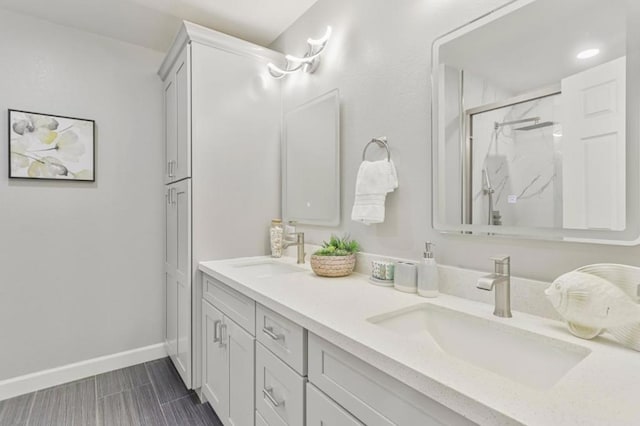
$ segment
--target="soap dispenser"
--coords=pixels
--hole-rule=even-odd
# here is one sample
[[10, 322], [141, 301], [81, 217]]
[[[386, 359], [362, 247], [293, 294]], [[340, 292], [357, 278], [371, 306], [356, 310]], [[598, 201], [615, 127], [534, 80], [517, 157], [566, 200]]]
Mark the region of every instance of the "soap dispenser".
[[420, 296], [433, 298], [438, 296], [439, 292], [439, 285], [437, 264], [435, 260], [432, 248], [435, 244], [426, 241], [425, 246], [424, 258], [418, 266], [418, 280], [417, 291]]

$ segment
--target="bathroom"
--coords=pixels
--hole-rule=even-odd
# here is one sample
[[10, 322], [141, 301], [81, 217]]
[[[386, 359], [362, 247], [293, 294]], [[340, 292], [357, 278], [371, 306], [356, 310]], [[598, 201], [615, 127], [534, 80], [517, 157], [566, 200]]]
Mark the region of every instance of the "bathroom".
[[[513, 102], [514, 89], [468, 93], [476, 62], [494, 63], [511, 46], [516, 57], [506, 57], [494, 76], [542, 77], [540, 58], [557, 63], [549, 47], [518, 43], [513, 30], [567, 28], [570, 16], [585, 16], [598, 5], [612, 16], [595, 29], [581, 29], [585, 39], [569, 59], [589, 48], [600, 48], [600, 56], [585, 59], [601, 64], [609, 46], [592, 35], [614, 27], [623, 9], [628, 34], [639, 27], [640, 11], [633, 1], [522, 0], [284, 1], [275, 3], [126, 0], [0, 0], [1, 45], [0, 127], [9, 140], [22, 111], [77, 118], [93, 128], [93, 176], [84, 182], [12, 177], [11, 159], [0, 162], [0, 227], [4, 242], [0, 259], [0, 425], [71, 424], [372, 424], [450, 424], [631, 425], [640, 423], [635, 401], [640, 381], [639, 355], [609, 332], [590, 339], [576, 337], [543, 292], [559, 277], [588, 265], [625, 265], [630, 274], [640, 266], [638, 140], [637, 36], [626, 35], [626, 160], [597, 176], [620, 179], [612, 192], [623, 196], [608, 224], [586, 225], [568, 214], [587, 204], [565, 188], [565, 152], [549, 151], [544, 158], [545, 172], [530, 171], [500, 197], [501, 224], [488, 225], [489, 187], [497, 189], [501, 177], [490, 173], [491, 186], [483, 184], [484, 149], [466, 158], [464, 111], [512, 98], [498, 117], [491, 117], [482, 136], [490, 140], [497, 124], [538, 117], [540, 121], [500, 126], [498, 133], [546, 146], [570, 138], [560, 105], [529, 111], [528, 104]], [[167, 166], [166, 81], [184, 51], [174, 41], [192, 39], [190, 84], [204, 86], [191, 92], [191, 185], [172, 192], [174, 165]], [[254, 390], [231, 389], [218, 401], [205, 389], [203, 305], [223, 313], [210, 337], [249, 335], [253, 350], [229, 359], [251, 364], [243, 378]], [[321, 157], [332, 170], [309, 176], [313, 168], [283, 159], [285, 125], [303, 122], [293, 120], [300, 107], [327, 98], [334, 114], [322, 115], [327, 124], [309, 133], [335, 136], [332, 155]], [[184, 245], [194, 261], [187, 287], [177, 297], [190, 309], [181, 317], [167, 301], [167, 205], [187, 208], [193, 229]], [[427, 241], [432, 242], [439, 275], [439, 296], [430, 299], [371, 284], [372, 263], [422, 263]], [[392, 159], [399, 183], [384, 199], [384, 222], [368, 225], [352, 220], [358, 171], [365, 160]], [[355, 273], [345, 278], [320, 278], [309, 269], [313, 252], [333, 235], [359, 242]], [[485, 347], [500, 345], [487, 330], [500, 330], [519, 337], [505, 341], [515, 367], [541, 377], [556, 366], [553, 354], [569, 347], [563, 362], [578, 364], [547, 382], [530, 384], [537, 378], [512, 370], [499, 372], [478, 353]], [[508, 26], [461, 56], [463, 61], [437, 62], [451, 39], [464, 41], [470, 22], [487, 29], [538, 4], [537, 12], [523, 13], [526, 25]], [[303, 207], [328, 213], [323, 220], [287, 216], [288, 188], [304, 182], [334, 194], [324, 202]], [[274, 219], [297, 220], [296, 231], [304, 233], [305, 264], [297, 265], [297, 246], [286, 248], [283, 258], [271, 260], [269, 224]], [[480, 290], [480, 279], [506, 266], [490, 259], [509, 255], [512, 319], [495, 316], [497, 290]], [[527, 225], [509, 218], [523, 187], [539, 174], [537, 191], [555, 175], [544, 202], [556, 204], [552, 215], [545, 203], [522, 210], [538, 221]], [[266, 63], [286, 68], [285, 54], [301, 57], [309, 53], [307, 39], [321, 38], [332, 29], [313, 72], [298, 71], [273, 79]], [[448, 353], [443, 345], [401, 334], [394, 327], [418, 329], [432, 317], [443, 319], [442, 328], [462, 338]], [[273, 363], [295, 381], [286, 404], [279, 384], [266, 385], [256, 365], [259, 360]], [[292, 326], [285, 340], [256, 328], [256, 320], [269, 314]], [[261, 255], [264, 278], [238, 274], [231, 263]], [[301, 344], [294, 361], [267, 344], [271, 341]], [[226, 309], [211, 302], [217, 294], [233, 294], [247, 303]], [[528, 84], [513, 78], [527, 93], [561, 84], [561, 79]], [[386, 314], [413, 308], [406, 322], [387, 322]], [[356, 392], [381, 387], [396, 391], [363, 397]], [[230, 410], [235, 407], [249, 413], [250, 420], [236, 421]], [[376, 379], [341, 393], [363, 375]], [[554, 124], [527, 132], [514, 129], [546, 122]], [[328, 371], [323, 375], [314, 370], [322, 356]], [[217, 59], [235, 49], [254, 52]], [[214, 30], [218, 48], [210, 45], [208, 29]], [[248, 303], [252, 317], [237, 316]], [[344, 383], [328, 374], [341, 370]], [[146, 402], [157, 399], [141, 419]], [[451, 72], [437, 75], [442, 64]], [[522, 203], [540, 202], [535, 195]], [[301, 271], [276, 275], [287, 268]]]

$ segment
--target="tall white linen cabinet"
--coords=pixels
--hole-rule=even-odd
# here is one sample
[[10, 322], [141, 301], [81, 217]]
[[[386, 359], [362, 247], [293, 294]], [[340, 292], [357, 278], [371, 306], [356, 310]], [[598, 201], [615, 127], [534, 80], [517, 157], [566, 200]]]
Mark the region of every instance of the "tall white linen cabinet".
[[163, 82], [166, 162], [164, 182], [165, 186], [166, 237], [165, 262], [166, 321], [165, 340], [167, 352], [187, 387], [195, 389], [201, 386], [201, 312], [202, 286], [197, 267], [199, 261], [265, 254], [268, 249], [268, 221], [280, 214], [280, 134], [281, 104], [279, 83], [268, 76], [266, 63], [282, 61], [281, 55], [262, 47], [185, 21], [158, 72]]

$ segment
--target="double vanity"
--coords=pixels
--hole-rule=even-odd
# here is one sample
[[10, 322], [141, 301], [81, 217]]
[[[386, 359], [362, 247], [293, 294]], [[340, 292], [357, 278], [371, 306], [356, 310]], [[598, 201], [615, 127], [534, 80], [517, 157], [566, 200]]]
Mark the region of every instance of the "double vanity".
[[202, 394], [225, 424], [288, 425], [314, 425], [546, 424], [640, 424], [636, 398], [640, 391], [640, 359], [637, 353], [605, 339], [586, 341], [572, 337], [559, 321], [514, 311], [512, 318], [496, 318], [491, 305], [445, 294], [433, 300], [369, 284], [366, 275], [356, 274], [340, 279], [320, 278], [291, 258], [252, 257], [200, 263], [203, 287], [202, 314]]

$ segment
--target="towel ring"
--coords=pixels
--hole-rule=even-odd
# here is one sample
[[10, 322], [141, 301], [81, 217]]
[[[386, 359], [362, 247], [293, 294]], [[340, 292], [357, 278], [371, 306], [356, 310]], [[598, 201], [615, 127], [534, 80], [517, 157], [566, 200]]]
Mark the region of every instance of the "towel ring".
[[373, 138], [370, 142], [368, 142], [364, 148], [362, 156], [362, 161], [366, 161], [366, 152], [368, 148], [371, 144], [375, 143], [380, 147], [385, 149], [387, 153], [387, 159], [389, 162], [391, 158], [389, 146], [386, 137], [381, 137], [377, 138]]

